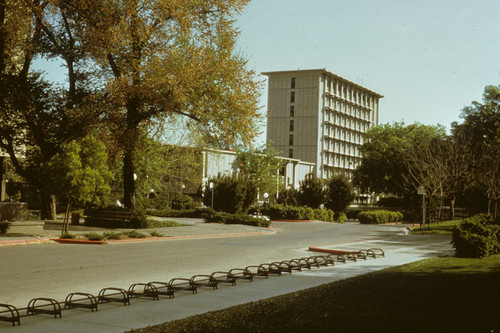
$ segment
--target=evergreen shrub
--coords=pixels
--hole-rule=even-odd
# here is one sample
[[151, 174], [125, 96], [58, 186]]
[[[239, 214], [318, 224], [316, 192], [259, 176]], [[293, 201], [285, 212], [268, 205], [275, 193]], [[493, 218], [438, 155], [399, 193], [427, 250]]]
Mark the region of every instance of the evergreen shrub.
[[262, 227], [268, 227], [271, 223], [270, 221], [262, 218], [256, 218], [250, 215], [242, 214], [233, 214], [222, 212], [218, 212], [211, 210], [204, 214], [203, 218], [204, 218], [205, 222], [210, 223], [238, 224]]
[[270, 216], [271, 219], [278, 220], [282, 219], [289, 220], [317, 220], [331, 222], [337, 222], [342, 223], [346, 221], [346, 215], [343, 213], [335, 213], [334, 211], [327, 209], [314, 209], [309, 207], [299, 206], [277, 205], [272, 205], [266, 209], [265, 214]]
[[494, 221], [490, 216], [481, 214], [465, 219], [459, 224], [455, 226], [452, 232], [452, 243], [457, 257], [462, 257], [479, 258], [495, 254], [500, 253], [500, 226], [494, 223]]
[[395, 212], [384, 210], [375, 210], [373, 211], [363, 211], [358, 214], [358, 218], [361, 224], [377, 224], [393, 222], [401, 222], [403, 218], [403, 214], [399, 212]]

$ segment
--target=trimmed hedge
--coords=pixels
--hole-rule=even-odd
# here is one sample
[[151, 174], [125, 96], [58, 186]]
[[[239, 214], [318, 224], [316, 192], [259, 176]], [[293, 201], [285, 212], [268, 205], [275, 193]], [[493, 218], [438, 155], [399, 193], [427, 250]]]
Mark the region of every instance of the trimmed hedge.
[[373, 211], [363, 211], [358, 214], [358, 218], [361, 224], [378, 224], [394, 222], [401, 222], [403, 218], [403, 214], [399, 212], [395, 212], [384, 210], [375, 210]]
[[452, 242], [457, 257], [462, 257], [479, 258], [495, 254], [500, 253], [500, 228], [490, 216], [486, 215], [478, 215], [465, 219], [459, 224], [455, 226], [452, 232]]
[[167, 209], [157, 210], [149, 210], [147, 211], [148, 215], [160, 217], [179, 217], [198, 218], [202, 218], [204, 214], [205, 214], [211, 209], [209, 208], [195, 208], [191, 209], [179, 210], [170, 209], [166, 208]]
[[237, 224], [254, 226], [263, 227], [268, 227], [271, 223], [271, 221], [264, 219], [260, 218], [256, 218], [250, 215], [240, 214], [233, 214], [222, 212], [217, 212], [213, 210], [209, 210], [203, 217], [206, 223], [212, 223]]
[[266, 209], [265, 214], [269, 215], [272, 219], [277, 220], [281, 219], [298, 220], [318, 220], [322, 221], [344, 223], [348, 217], [343, 213], [335, 213], [334, 211], [327, 209], [314, 209], [309, 207], [301, 206], [273, 205]]

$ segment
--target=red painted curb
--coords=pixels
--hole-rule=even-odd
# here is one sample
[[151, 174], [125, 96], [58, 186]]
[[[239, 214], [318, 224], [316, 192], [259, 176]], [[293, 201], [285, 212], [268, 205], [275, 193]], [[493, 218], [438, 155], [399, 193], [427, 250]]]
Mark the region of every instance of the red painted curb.
[[325, 253], [334, 254], [349, 254], [357, 252], [355, 251], [348, 251], [342, 250], [328, 249], [313, 247], [309, 247], [309, 251]]
[[107, 241], [94, 241], [78, 239], [51, 239], [51, 240], [59, 243], [70, 244], [107, 244]]

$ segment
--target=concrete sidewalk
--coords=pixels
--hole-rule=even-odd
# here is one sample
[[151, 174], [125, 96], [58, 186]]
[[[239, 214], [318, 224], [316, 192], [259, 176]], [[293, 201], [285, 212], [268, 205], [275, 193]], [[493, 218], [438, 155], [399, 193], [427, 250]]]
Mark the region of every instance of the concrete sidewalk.
[[[122, 332], [132, 329], [141, 328], [210, 311], [214, 311], [232, 306], [301, 290], [346, 278], [438, 255], [452, 255], [453, 253], [448, 237], [429, 237], [406, 236], [403, 242], [397, 239], [371, 240], [351, 243], [333, 244], [311, 244], [311, 246], [320, 246], [330, 248], [356, 249], [373, 248], [382, 248], [385, 252], [385, 257], [363, 261], [313, 269], [309, 271], [295, 272], [290, 275], [286, 274], [280, 277], [272, 276], [268, 279], [257, 278], [252, 282], [238, 280], [237, 286], [221, 285], [217, 291], [209, 288], [200, 288], [197, 294], [193, 295], [189, 292], [177, 292], [174, 299], [161, 298], [157, 300], [133, 298], [129, 307], [118, 303], [99, 304], [99, 312], [82, 309], [63, 310], [61, 318], [54, 319], [51, 315], [39, 315], [21, 318], [21, 326], [12, 327], [7, 323], [0, 322], [0, 330], [7, 332], [87, 332], [91, 331], [100, 332]], [[307, 255], [317, 255], [313, 251]]]

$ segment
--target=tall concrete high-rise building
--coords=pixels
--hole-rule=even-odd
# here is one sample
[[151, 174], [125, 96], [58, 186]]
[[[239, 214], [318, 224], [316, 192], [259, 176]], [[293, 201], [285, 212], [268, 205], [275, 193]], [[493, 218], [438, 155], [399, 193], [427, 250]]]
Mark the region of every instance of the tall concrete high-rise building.
[[323, 69], [306, 70], [277, 71], [261, 73], [268, 76], [268, 102], [267, 141], [284, 156], [314, 163], [316, 176], [324, 179], [338, 174], [342, 174], [350, 178], [352, 171], [359, 165], [361, 158], [359, 148], [365, 140], [365, 134], [369, 127], [379, 124], [379, 99], [384, 96]]

